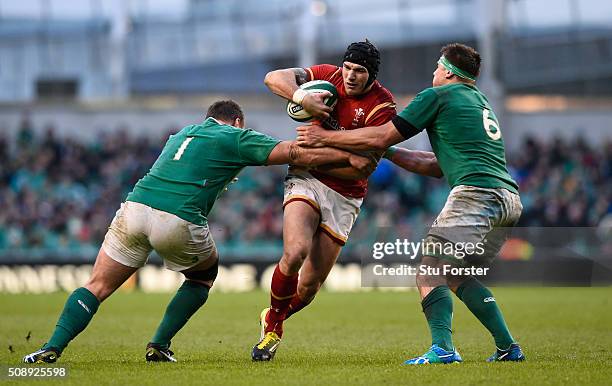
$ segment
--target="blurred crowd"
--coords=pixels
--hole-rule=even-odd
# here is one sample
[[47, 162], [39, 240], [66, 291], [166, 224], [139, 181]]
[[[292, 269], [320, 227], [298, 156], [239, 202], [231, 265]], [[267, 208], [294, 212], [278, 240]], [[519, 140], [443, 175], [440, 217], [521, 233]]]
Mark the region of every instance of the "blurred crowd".
[[[16, 135], [10, 138], [0, 133], [0, 253], [41, 248], [51, 250], [79, 249], [85, 246], [98, 247], [115, 212], [134, 184], [145, 174], [160, 152], [167, 135], [157, 141], [131, 135], [127, 129], [101, 135], [92, 143], [82, 143], [70, 138], [58, 138], [52, 126], [47, 127], [42, 135], [36, 135], [28, 120], [24, 119]], [[612, 210], [612, 141], [594, 147], [579, 139], [570, 143], [556, 138], [545, 143], [528, 138], [518, 152], [508, 155], [510, 171], [520, 185], [524, 211], [519, 224], [525, 226], [597, 226]], [[369, 193], [347, 246], [348, 251], [371, 246], [372, 241], [394, 234], [409, 237], [424, 231], [442, 207], [449, 190], [444, 180], [417, 176], [401, 170], [384, 160], [370, 179]], [[219, 246], [246, 251], [249, 247], [282, 246], [282, 205], [283, 183], [286, 167], [246, 168], [217, 203], [209, 219], [213, 235]]]

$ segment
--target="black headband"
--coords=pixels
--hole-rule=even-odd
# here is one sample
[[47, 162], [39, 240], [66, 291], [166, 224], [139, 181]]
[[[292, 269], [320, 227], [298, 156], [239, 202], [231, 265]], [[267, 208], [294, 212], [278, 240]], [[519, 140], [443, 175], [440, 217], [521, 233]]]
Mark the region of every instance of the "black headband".
[[367, 88], [376, 78], [378, 73], [380, 62], [380, 53], [376, 47], [366, 39], [365, 42], [356, 42], [349, 45], [344, 55], [343, 61], [346, 61], [364, 66], [368, 70], [369, 76], [366, 86]]

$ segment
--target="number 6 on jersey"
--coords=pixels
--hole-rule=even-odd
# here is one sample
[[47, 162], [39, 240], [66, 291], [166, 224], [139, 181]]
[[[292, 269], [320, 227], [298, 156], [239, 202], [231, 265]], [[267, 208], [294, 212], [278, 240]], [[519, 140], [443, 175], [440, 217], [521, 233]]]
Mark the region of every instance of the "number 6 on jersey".
[[[484, 128], [487, 134], [491, 139], [495, 140], [499, 140], [501, 137], [501, 131], [497, 122], [493, 119], [488, 116], [490, 112], [486, 107], [483, 111], [483, 122]], [[495, 128], [493, 131], [491, 127]]]

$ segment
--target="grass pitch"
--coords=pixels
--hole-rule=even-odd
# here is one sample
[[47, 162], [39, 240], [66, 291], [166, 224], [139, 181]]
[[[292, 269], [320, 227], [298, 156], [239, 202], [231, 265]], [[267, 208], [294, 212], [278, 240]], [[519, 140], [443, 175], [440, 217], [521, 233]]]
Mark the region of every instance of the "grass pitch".
[[[154, 295], [139, 293], [117, 293], [103, 304], [87, 330], [73, 341], [57, 364], [69, 367], [69, 378], [52, 382], [73, 385], [96, 384], [158, 384], [162, 385], [205, 384], [283, 385], [290, 384], [383, 384], [387, 385], [404, 384], [483, 384], [612, 384], [612, 288], [496, 288], [494, 292], [504, 311], [511, 329], [526, 353], [527, 362], [484, 364], [484, 359], [493, 352], [494, 346], [487, 332], [459, 301], [455, 301], [454, 340], [465, 362], [461, 364], [411, 367], [401, 365], [404, 359], [423, 353], [431, 342], [416, 292], [321, 293], [311, 306], [293, 317], [285, 324], [285, 336], [274, 360], [269, 363], [252, 363], [249, 350], [259, 340], [258, 314], [268, 302], [268, 295], [263, 292], [236, 294], [212, 293], [208, 302], [190, 321], [174, 340], [172, 346], [180, 363], [148, 364], [144, 362], [144, 348], [154, 331], [172, 294]], [[0, 295], [0, 364], [20, 365], [21, 356], [38, 348], [50, 334], [67, 295], [60, 293], [48, 295]], [[41, 383], [37, 380], [19, 380], [14, 384]], [[32, 337], [28, 342], [25, 338], [30, 330]], [[7, 381], [3, 373], [0, 380]]]

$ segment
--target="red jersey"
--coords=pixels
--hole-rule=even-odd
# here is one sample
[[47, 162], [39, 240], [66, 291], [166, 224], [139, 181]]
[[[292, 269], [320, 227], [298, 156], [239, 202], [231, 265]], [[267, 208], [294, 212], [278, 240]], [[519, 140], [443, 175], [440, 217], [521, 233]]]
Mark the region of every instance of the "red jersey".
[[[342, 68], [327, 63], [306, 68], [310, 80], [325, 80], [333, 84], [338, 90], [339, 98], [334, 110], [331, 115], [337, 120], [342, 130], [349, 130], [369, 126], [380, 126], [391, 120], [397, 114], [392, 94], [377, 81], [373, 83], [372, 88], [367, 93], [356, 96], [348, 96], [343, 85]], [[341, 179], [313, 170], [311, 174], [320, 181], [337, 192], [347, 197], [364, 198], [367, 192], [367, 179], [355, 180]]]

